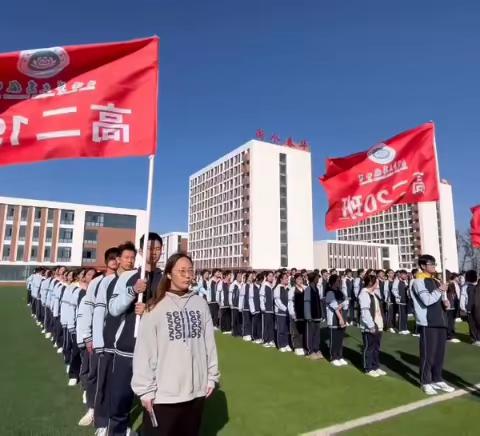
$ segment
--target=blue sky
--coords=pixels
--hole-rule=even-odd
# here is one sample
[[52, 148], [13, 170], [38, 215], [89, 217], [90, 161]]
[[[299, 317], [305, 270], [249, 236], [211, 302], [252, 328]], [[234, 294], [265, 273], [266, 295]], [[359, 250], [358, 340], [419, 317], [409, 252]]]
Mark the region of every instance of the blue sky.
[[[69, 2], [54, 0], [43, 2], [26, 0], [2, 4], [2, 25], [0, 29], [0, 52], [63, 45], [124, 40], [157, 34], [161, 38], [159, 141], [153, 205], [153, 228], [159, 232], [187, 230], [188, 176], [213, 160], [254, 137], [257, 127], [284, 137], [307, 138], [312, 145], [315, 238], [327, 237], [324, 225], [327, 198], [315, 178], [323, 174], [325, 157], [347, 155], [429, 120], [436, 121], [441, 176], [453, 184], [457, 228], [466, 229], [470, 218], [469, 207], [480, 202], [479, 187], [480, 73], [480, 2], [474, 0], [458, 2], [448, 0], [426, 1], [345, 0], [339, 1], [230, 0], [204, 1], [158, 0]], [[140, 208], [145, 207], [146, 159], [62, 161], [22, 166], [0, 167], [0, 195]]]

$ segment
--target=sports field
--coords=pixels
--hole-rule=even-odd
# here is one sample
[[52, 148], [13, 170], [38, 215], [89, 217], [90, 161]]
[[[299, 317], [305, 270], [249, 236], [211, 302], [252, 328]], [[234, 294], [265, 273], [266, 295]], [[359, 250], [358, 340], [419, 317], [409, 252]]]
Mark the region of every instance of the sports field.
[[[348, 367], [335, 368], [325, 361], [310, 361], [306, 359], [221, 335], [217, 336], [222, 377], [222, 387], [207, 404], [203, 434], [208, 435], [297, 435], [355, 419], [426, 398], [418, 387], [418, 338], [384, 334], [381, 361], [389, 376], [373, 379], [362, 374], [360, 369], [362, 360], [360, 334], [356, 328], [349, 328], [344, 358], [353, 363]], [[30, 316], [23, 288], [3, 287], [0, 291], [0, 316], [4, 346], [0, 361], [0, 435], [82, 435], [93, 434], [93, 429], [81, 429], [76, 424], [84, 412], [80, 387], [68, 387], [62, 359], [56, 354], [50, 342], [44, 338]], [[403, 435], [413, 432], [423, 435], [478, 435], [477, 421], [480, 411], [480, 400], [477, 394], [468, 394], [461, 397], [430, 406], [365, 427], [356, 428], [345, 433], [355, 435]], [[446, 381], [460, 388], [469, 388], [480, 382], [480, 348], [461, 343], [448, 345], [445, 376]], [[459, 338], [467, 342], [466, 327], [463, 323], [456, 326], [462, 333]], [[138, 416], [141, 409], [135, 408], [134, 415]]]

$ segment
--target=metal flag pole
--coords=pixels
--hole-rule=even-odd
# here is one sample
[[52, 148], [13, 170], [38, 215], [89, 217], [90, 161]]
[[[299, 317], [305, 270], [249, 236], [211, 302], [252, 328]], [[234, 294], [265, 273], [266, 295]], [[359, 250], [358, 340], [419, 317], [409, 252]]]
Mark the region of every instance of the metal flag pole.
[[[155, 159], [154, 154], [148, 157], [149, 161], [149, 167], [148, 180], [147, 195], [146, 218], [144, 229], [144, 240], [142, 250], [141, 269], [141, 273], [140, 278], [144, 281], [146, 274], [147, 254], [147, 250], [149, 238], [151, 215], [151, 210], [153, 191], [154, 163]], [[134, 337], [137, 338], [138, 328], [141, 316], [140, 315], [136, 315], [135, 327], [134, 332]], [[143, 302], [143, 293], [139, 293], [137, 299], [138, 304]], [[156, 266], [151, 266], [152, 269]]]

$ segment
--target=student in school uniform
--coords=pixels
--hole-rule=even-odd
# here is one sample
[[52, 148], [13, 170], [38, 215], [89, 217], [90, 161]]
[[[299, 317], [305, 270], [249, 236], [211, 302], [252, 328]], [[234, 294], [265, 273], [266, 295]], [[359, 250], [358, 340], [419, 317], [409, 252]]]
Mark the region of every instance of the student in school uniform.
[[380, 367], [380, 363], [379, 358], [381, 345], [382, 333], [384, 325], [384, 318], [382, 300], [379, 290], [379, 280], [377, 276], [370, 274], [366, 274], [364, 280], [364, 286], [359, 295], [359, 301], [361, 313], [360, 322], [360, 327], [362, 332], [363, 344], [363, 360], [365, 373], [370, 376], [375, 378], [387, 374]]
[[26, 297], [27, 305], [29, 305], [30, 307], [32, 300], [31, 293], [32, 283], [34, 275], [34, 273], [32, 273], [26, 280], [26, 290], [27, 292]]
[[305, 310], [304, 291], [305, 287], [303, 283], [303, 277], [298, 272], [294, 277], [295, 287], [290, 288], [289, 295], [288, 309], [290, 320], [290, 328], [292, 344], [295, 354], [299, 356], [305, 356], [305, 321], [304, 308]]
[[436, 279], [436, 262], [434, 257], [429, 255], [421, 255], [418, 260], [418, 264], [421, 270], [417, 275], [412, 286], [412, 292], [416, 321], [420, 331], [420, 378], [422, 389], [427, 395], [436, 395], [438, 391], [453, 392], [455, 389], [444, 382], [442, 377], [443, 365], [447, 336], [447, 319], [445, 310], [449, 308], [449, 302], [446, 294], [447, 286]]
[[308, 354], [307, 359], [316, 360], [323, 358], [320, 348], [321, 337], [320, 337], [322, 313], [322, 307], [317, 285], [320, 278], [318, 275], [312, 272], [308, 277], [309, 284], [304, 291], [304, 300], [305, 306], [304, 310], [305, 328], [307, 350]]
[[39, 298], [40, 304], [39, 306], [38, 317], [37, 317], [40, 321], [42, 329], [41, 333], [44, 334], [46, 333], [46, 321], [48, 321], [48, 316], [46, 313], [46, 302], [48, 290], [51, 281], [53, 277], [53, 270], [46, 270], [44, 275], [44, 279], [41, 284], [39, 292]]
[[383, 291], [384, 304], [385, 312], [385, 325], [384, 327], [385, 331], [389, 331], [391, 333], [396, 333], [395, 327], [396, 323], [397, 306], [393, 292], [393, 288], [395, 280], [395, 273], [392, 269], [388, 269], [386, 273], [386, 278], [384, 282]]
[[397, 326], [399, 334], [404, 335], [409, 335], [410, 331], [408, 329], [408, 311], [407, 307], [408, 299], [408, 274], [406, 270], [400, 270], [399, 273], [398, 278], [395, 279], [392, 289], [392, 295], [397, 305], [398, 309], [398, 322]]
[[208, 291], [210, 283], [210, 271], [206, 269], [205, 269], [201, 271], [196, 280], [196, 290], [195, 288], [197, 295], [198, 295], [207, 300], [208, 296]]
[[252, 326], [252, 339], [254, 343], [259, 344], [263, 344], [262, 325], [262, 320], [260, 290], [262, 283], [264, 278], [262, 274], [258, 274], [252, 273], [252, 286], [251, 291], [249, 297], [249, 307], [251, 316]]
[[232, 334], [232, 313], [230, 299], [230, 286], [233, 280], [233, 275], [231, 271], [223, 271], [223, 279], [220, 284], [218, 295], [219, 306], [220, 328], [223, 334]]
[[244, 282], [241, 287], [240, 292], [239, 307], [242, 313], [242, 337], [244, 341], [252, 341], [252, 315], [250, 311], [250, 297], [253, 292], [253, 273], [249, 272], [244, 274], [242, 280]]
[[36, 319], [37, 326], [39, 325], [39, 321], [37, 317], [37, 307], [38, 303], [39, 291], [41, 286], [41, 282], [44, 280], [43, 273], [44, 269], [41, 267], [37, 267], [35, 270], [34, 276], [31, 283], [31, 296], [32, 300], [31, 309], [32, 317]]
[[[354, 282], [353, 273], [351, 269], [346, 269], [345, 274], [342, 280], [342, 289], [348, 300], [348, 314], [345, 320], [347, 325], [351, 325], [354, 324], [355, 318], [355, 301], [354, 286]], [[327, 307], [328, 309], [328, 302]]]
[[295, 286], [295, 276], [297, 273], [297, 269], [295, 268], [291, 268], [290, 273], [290, 284], [289, 282], [290, 288], [296, 287]]
[[365, 275], [365, 270], [363, 269], [358, 269], [353, 284], [353, 292], [355, 301], [354, 306], [355, 304], [354, 315], [354, 325], [358, 324], [360, 319], [360, 309], [358, 301], [358, 297], [360, 292], [363, 288], [363, 282]]
[[457, 293], [458, 283], [458, 274], [454, 273], [450, 273], [449, 282], [446, 294], [447, 298], [449, 302], [448, 309], [446, 309], [447, 319], [447, 341], [453, 343], [458, 343], [461, 341], [455, 337], [455, 322], [457, 313], [457, 309], [459, 306], [459, 298]]
[[56, 289], [55, 296], [54, 306], [53, 311], [53, 315], [55, 319], [56, 325], [56, 330], [55, 337], [57, 348], [57, 354], [64, 354], [65, 338], [64, 334], [65, 326], [62, 322], [62, 318], [61, 307], [64, 293], [67, 287], [71, 285], [73, 278], [73, 272], [65, 269], [64, 277], [62, 283], [60, 287]]
[[[328, 285], [329, 272], [325, 269], [320, 270], [320, 278], [318, 284], [319, 293], [321, 302], [322, 314], [322, 318], [326, 320], [327, 313], [326, 302], [325, 300], [326, 292]], [[305, 286], [308, 286], [308, 280], [306, 284], [305, 282]]]
[[345, 292], [341, 288], [340, 277], [336, 275], [332, 275], [329, 279], [329, 283], [328, 290], [326, 294], [327, 314], [327, 323], [330, 333], [330, 360], [333, 366], [345, 366], [349, 364], [343, 359], [343, 343], [347, 324], [343, 316], [344, 314], [344, 306], [348, 297], [345, 296]]
[[265, 279], [260, 290], [260, 304], [262, 315], [262, 324], [263, 328], [262, 332], [263, 346], [267, 348], [275, 347], [274, 336], [274, 306], [273, 283], [274, 275], [272, 271], [265, 271]]
[[242, 327], [241, 316], [242, 312], [239, 307], [240, 299], [241, 273], [236, 271], [233, 275], [233, 280], [229, 288], [229, 300], [231, 309], [232, 327], [232, 336], [237, 337], [242, 335]]
[[466, 315], [469, 328], [469, 332], [473, 345], [480, 346], [480, 316], [476, 316], [476, 311], [480, 315], [480, 294], [476, 295], [480, 291], [477, 286], [478, 278], [477, 272], [474, 270], [470, 270], [465, 273], [465, 283], [462, 288], [460, 302], [460, 310]]
[[213, 270], [211, 279], [206, 283], [204, 278], [205, 293], [204, 296], [208, 304], [214, 327], [215, 330], [218, 330], [219, 326], [219, 306], [217, 296], [217, 287], [219, 282], [221, 282], [221, 271], [218, 269]]
[[[165, 269], [165, 273], [156, 292], [148, 302], [148, 308], [141, 321], [134, 352], [133, 365], [132, 389], [140, 399], [144, 410], [142, 432], [145, 436], [169, 436], [173, 435], [192, 436], [199, 436], [205, 401], [213, 392], [219, 380], [218, 360], [213, 327], [208, 306], [203, 299], [189, 291], [189, 282], [193, 273], [192, 260], [186, 254], [175, 254], [168, 259]], [[182, 316], [176, 317], [171, 315], [179, 312]]]
[[289, 320], [288, 313], [289, 291], [289, 280], [288, 273], [284, 272], [278, 277], [279, 282], [274, 291], [275, 315], [277, 330], [277, 346], [280, 352], [287, 352], [292, 351], [289, 345]]

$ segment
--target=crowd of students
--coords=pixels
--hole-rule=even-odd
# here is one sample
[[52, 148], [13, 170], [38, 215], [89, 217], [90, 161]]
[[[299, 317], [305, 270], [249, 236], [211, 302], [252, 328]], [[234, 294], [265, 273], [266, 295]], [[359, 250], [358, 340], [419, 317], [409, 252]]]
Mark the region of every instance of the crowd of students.
[[[328, 326], [329, 361], [338, 368], [349, 364], [343, 357], [343, 342], [347, 325], [361, 328], [363, 341], [363, 361], [365, 373], [372, 377], [384, 376], [379, 359], [383, 331], [420, 336], [420, 376], [422, 388], [427, 395], [454, 391], [441, 379], [446, 340], [455, 341], [455, 322], [461, 317], [467, 318], [473, 345], [480, 346], [480, 289], [475, 271], [449, 275], [448, 284], [441, 283], [435, 270], [435, 259], [427, 254], [418, 259], [419, 269], [411, 271], [335, 271], [280, 270], [273, 272], [204, 270], [195, 277], [192, 261], [186, 254], [176, 254], [169, 259], [163, 272], [156, 267], [162, 250], [162, 239], [155, 233], [150, 233], [146, 253], [145, 281], [141, 279], [141, 268], [135, 268], [136, 247], [128, 242], [105, 252], [105, 271], [101, 273], [92, 268], [71, 270], [61, 267], [51, 270], [39, 268], [27, 279], [28, 301], [36, 322], [65, 361], [69, 387], [81, 382], [87, 411], [78, 424], [84, 426], [94, 424], [98, 435], [133, 435], [129, 425], [129, 413], [136, 393], [144, 406], [143, 431], [146, 435], [176, 434], [197, 435], [199, 431], [204, 401], [213, 391], [219, 379], [214, 330], [284, 352], [292, 352], [316, 361], [324, 358], [320, 350], [322, 326]], [[409, 331], [408, 314], [415, 316], [415, 330]], [[137, 314], [142, 317], [137, 339], [134, 334]], [[139, 294], [143, 295], [143, 302], [137, 302]]]
[[[212, 322], [207, 303], [190, 288], [194, 275], [192, 260], [184, 253], [170, 256], [163, 272], [156, 267], [162, 251], [162, 239], [157, 233], [149, 233], [146, 252], [145, 280], [141, 278], [141, 269], [135, 267], [137, 251], [133, 243], [128, 242], [105, 251], [105, 269], [101, 274], [93, 268], [69, 270], [61, 266], [52, 270], [39, 267], [27, 281], [27, 299], [37, 324], [65, 362], [69, 387], [81, 382], [86, 413], [79, 421], [80, 426], [94, 425], [97, 435], [133, 435], [134, 431], [130, 428], [130, 411], [136, 394], [144, 407], [142, 435], [163, 435], [180, 434], [188, 436], [198, 435], [205, 398], [211, 395], [219, 379], [217, 355]], [[136, 338], [135, 329], [137, 315], [142, 316]], [[143, 302], [138, 301], [138, 295], [143, 295]], [[145, 244], [142, 236], [140, 248]]]

